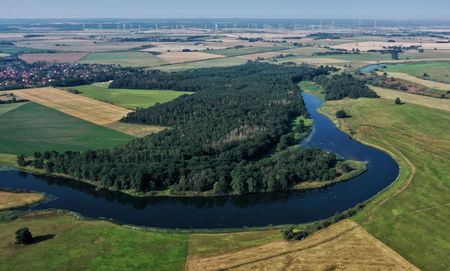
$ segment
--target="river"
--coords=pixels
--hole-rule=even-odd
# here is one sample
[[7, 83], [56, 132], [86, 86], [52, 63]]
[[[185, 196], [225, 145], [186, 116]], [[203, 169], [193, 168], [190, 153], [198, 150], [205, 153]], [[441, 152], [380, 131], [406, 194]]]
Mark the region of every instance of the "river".
[[338, 129], [332, 121], [317, 111], [324, 101], [320, 98], [303, 92], [305, 103], [314, 121], [313, 133], [301, 144], [305, 147], [315, 147], [334, 152], [346, 159], [368, 161], [368, 168], [366, 172], [350, 180], [324, 188], [305, 191], [292, 191], [234, 196], [204, 197], [148, 197], [142, 198], [132, 197], [119, 192], [97, 191], [92, 185], [61, 178], [40, 176], [15, 170], [0, 171], [0, 187], [43, 192], [54, 197], [54, 199], [34, 206], [30, 210], [38, 210], [50, 208], [64, 209], [76, 212], [86, 217], [110, 219], [121, 223], [160, 228], [199, 229], [254, 227], [287, 224], [298, 224], [326, 218], [351, 207], [372, 197], [391, 184], [399, 175], [399, 166], [387, 153], [357, 142]]

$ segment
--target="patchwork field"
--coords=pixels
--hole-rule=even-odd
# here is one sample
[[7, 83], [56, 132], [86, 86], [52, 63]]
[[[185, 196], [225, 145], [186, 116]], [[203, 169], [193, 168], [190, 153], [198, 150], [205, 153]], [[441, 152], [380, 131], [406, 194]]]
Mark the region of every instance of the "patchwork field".
[[161, 59], [163, 62], [172, 64], [186, 62], [205, 60], [210, 59], [221, 58], [224, 56], [213, 54], [211, 54], [203, 52], [166, 52], [156, 56]]
[[[68, 215], [51, 212], [32, 213], [10, 223], [0, 224], [0, 270], [41, 270], [56, 271], [65, 270], [69, 271], [84, 270], [144, 270], [179, 271], [184, 270], [187, 246], [187, 235], [174, 233], [145, 231], [130, 229], [104, 221], [88, 221], [78, 220]], [[28, 227], [37, 241], [33, 244], [26, 246], [19, 246], [14, 244], [14, 232], [20, 227]]]
[[104, 125], [118, 121], [130, 111], [121, 107], [99, 101], [53, 88], [36, 88], [32, 89], [27, 89], [10, 91], [17, 96], [48, 107], [52, 108], [69, 115], [100, 125]]
[[119, 124], [118, 121], [132, 110], [130, 110], [108, 103], [103, 102], [79, 95], [73, 94], [66, 91], [50, 88], [36, 88], [34, 89], [16, 90], [11, 92], [20, 97], [57, 110], [64, 113], [89, 122], [107, 127], [134, 136], [140, 137], [144, 135], [156, 132], [161, 130], [161, 127], [156, 127], [147, 125], [127, 124]]
[[141, 52], [98, 52], [96, 53], [91, 53], [85, 57], [80, 60], [79, 63], [98, 64], [116, 64], [124, 66], [135, 67], [149, 67], [162, 65], [167, 63], [166, 61], [149, 53]]
[[98, 41], [91, 39], [65, 38], [46, 38], [48, 39], [34, 40], [29, 40], [21, 41], [14, 44], [19, 47], [25, 47], [34, 49], [47, 50], [54, 50], [68, 52], [68, 51], [77, 52], [102, 52], [127, 50], [139, 47], [145, 45], [149, 45], [149, 42], [118, 42], [102, 41]]
[[[386, 68], [381, 69], [384, 71], [396, 73], [404, 73], [421, 79], [439, 81], [439, 82], [450, 83], [450, 62], [445, 62], [433, 61], [435, 62], [408, 63], [392, 65], [386, 65]], [[427, 77], [424, 76], [425, 72], [429, 76]], [[448, 89], [450, 91], [450, 84]]]
[[34, 203], [42, 200], [46, 197], [42, 194], [38, 193], [20, 193], [8, 192], [0, 191], [0, 211], [6, 209], [8, 209]]
[[73, 117], [44, 106], [32, 103], [27, 103], [6, 112], [1, 108], [9, 105], [0, 105], [0, 109], [5, 113], [0, 114], [0, 153], [15, 154], [31, 154], [36, 151], [44, 151], [48, 150], [65, 151], [69, 150], [78, 151], [108, 148], [125, 144], [134, 138], [130, 136], [101, 126], [99, 126]]
[[82, 96], [83, 96], [113, 104], [129, 109], [144, 108], [152, 106], [157, 103], [165, 103], [185, 94], [191, 94], [191, 92], [187, 92], [167, 90], [147, 90], [125, 89], [111, 89], [107, 88], [108, 84], [101, 83], [99, 84], [87, 85], [70, 88], [80, 91]]
[[302, 241], [290, 242], [280, 240], [246, 249], [233, 251], [215, 256], [203, 257], [189, 253], [188, 261], [186, 269], [190, 271], [211, 270], [418, 270], [394, 251], [370, 235], [360, 226], [354, 222], [346, 220], [325, 229]]
[[450, 192], [450, 177], [447, 172], [450, 167], [450, 135], [448, 131], [450, 120], [450, 112], [408, 103], [401, 105], [395, 105], [391, 100], [375, 99], [359, 99], [327, 102], [323, 110], [329, 116], [335, 119], [334, 112], [339, 109], [343, 108], [353, 117], [346, 119], [340, 119], [339, 123], [342, 129], [356, 133], [355, 137], [365, 142], [384, 148], [395, 156], [401, 166], [401, 174], [398, 180], [385, 192], [375, 198], [354, 218], [370, 233], [422, 270], [446, 270], [450, 264], [448, 253], [450, 249], [450, 202], [448, 196]]
[[19, 57], [26, 62], [30, 63], [41, 62], [68, 62], [73, 63], [78, 61], [88, 54], [86, 53], [35, 53], [33, 54], [23, 54]]

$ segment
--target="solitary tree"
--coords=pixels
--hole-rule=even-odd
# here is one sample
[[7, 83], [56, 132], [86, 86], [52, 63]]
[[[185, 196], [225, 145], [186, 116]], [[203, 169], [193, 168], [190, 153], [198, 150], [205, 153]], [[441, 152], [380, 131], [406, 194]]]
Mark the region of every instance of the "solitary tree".
[[15, 233], [16, 235], [15, 240], [16, 238], [16, 244], [31, 244], [33, 240], [33, 238], [29, 228], [26, 227], [18, 229]]
[[346, 112], [342, 109], [340, 110], [338, 110], [335, 114], [337, 118], [347, 118], [348, 116]]
[[395, 102], [396, 105], [398, 105], [402, 104], [401, 99], [397, 97], [394, 102]]

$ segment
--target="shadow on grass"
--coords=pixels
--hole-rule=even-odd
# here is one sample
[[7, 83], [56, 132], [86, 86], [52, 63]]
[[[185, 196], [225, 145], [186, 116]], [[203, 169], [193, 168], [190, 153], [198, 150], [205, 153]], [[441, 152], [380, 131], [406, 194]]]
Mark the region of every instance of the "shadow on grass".
[[55, 236], [55, 234], [49, 234], [45, 235], [42, 235], [33, 237], [33, 244], [46, 241], [54, 238]]

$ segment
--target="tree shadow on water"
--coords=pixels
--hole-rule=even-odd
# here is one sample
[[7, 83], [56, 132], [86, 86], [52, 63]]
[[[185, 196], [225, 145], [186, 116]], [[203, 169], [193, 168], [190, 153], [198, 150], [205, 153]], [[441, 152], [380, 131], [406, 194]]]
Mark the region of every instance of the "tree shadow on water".
[[33, 237], [33, 244], [46, 241], [54, 238], [55, 236], [55, 234], [49, 234], [45, 235], [42, 235]]

